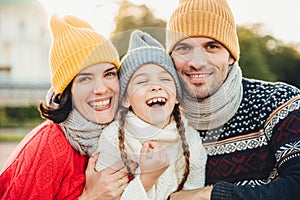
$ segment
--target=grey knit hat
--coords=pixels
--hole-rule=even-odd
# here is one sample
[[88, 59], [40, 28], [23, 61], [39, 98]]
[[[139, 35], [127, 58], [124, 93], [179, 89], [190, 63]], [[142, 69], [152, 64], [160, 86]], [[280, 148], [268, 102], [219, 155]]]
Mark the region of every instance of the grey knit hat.
[[156, 40], [148, 34], [139, 30], [136, 30], [131, 33], [130, 38], [128, 51], [121, 61], [121, 66], [119, 71], [120, 79], [120, 93], [119, 100], [120, 106], [123, 96], [124, 96], [129, 82], [132, 76], [137, 69], [142, 66], [146, 64], [156, 64], [162, 67], [171, 75], [174, 80], [176, 88], [177, 96], [178, 100], [181, 100], [182, 96], [181, 88], [177, 73], [171, 58], [166, 52], [163, 46]]

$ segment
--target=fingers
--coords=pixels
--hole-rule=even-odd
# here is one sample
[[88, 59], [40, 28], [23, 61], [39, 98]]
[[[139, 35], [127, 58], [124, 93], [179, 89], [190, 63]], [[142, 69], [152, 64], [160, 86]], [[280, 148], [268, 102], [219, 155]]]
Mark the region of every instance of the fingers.
[[87, 170], [86, 168], [86, 173], [91, 173], [95, 171], [94, 169], [95, 169], [96, 164], [99, 154], [100, 153], [96, 153], [96, 154], [90, 157], [88, 161]]
[[160, 149], [159, 145], [156, 141], [148, 140], [150, 141], [146, 141], [143, 145], [144, 146], [149, 147], [147, 148], [155, 149], [159, 150]]
[[127, 185], [129, 181], [128, 176], [123, 176], [125, 177], [120, 178], [117, 183], [118, 183], [118, 187], [122, 187], [123, 185]]
[[115, 174], [115, 173], [120, 171], [126, 173], [127, 171], [125, 168], [123, 163], [121, 162], [117, 162], [115, 163], [110, 167], [105, 168], [107, 169], [101, 170], [105, 173], [111, 175]]
[[160, 150], [160, 148], [157, 142], [153, 141], [146, 141], [143, 145], [140, 152], [142, 156], [143, 155], [146, 155], [147, 160], [148, 159], [152, 158], [153, 151], [154, 152], [156, 152]]

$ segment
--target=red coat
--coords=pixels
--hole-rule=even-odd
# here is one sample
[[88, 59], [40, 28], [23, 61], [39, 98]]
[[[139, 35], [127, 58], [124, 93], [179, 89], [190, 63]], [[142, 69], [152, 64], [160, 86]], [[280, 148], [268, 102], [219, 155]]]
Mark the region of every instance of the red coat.
[[87, 163], [87, 158], [81, 155], [71, 147], [59, 125], [46, 121], [31, 131], [16, 148], [6, 163], [4, 168], [0, 176], [0, 199], [18, 200], [27, 199], [25, 200], [34, 199], [44, 200], [57, 199], [76, 199], [82, 193], [85, 182], [85, 170]]

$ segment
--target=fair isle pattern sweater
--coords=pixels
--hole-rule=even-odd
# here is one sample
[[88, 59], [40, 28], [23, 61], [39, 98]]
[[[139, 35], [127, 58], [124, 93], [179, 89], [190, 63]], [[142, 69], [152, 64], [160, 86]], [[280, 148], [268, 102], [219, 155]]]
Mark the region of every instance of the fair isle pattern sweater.
[[31, 131], [16, 148], [7, 162], [0, 176], [0, 200], [34, 200], [47, 200], [56, 199], [73, 200], [80, 196], [83, 190], [85, 183], [85, 170], [87, 163], [87, 157], [81, 155], [71, 147], [59, 125], [46, 121]]
[[208, 158], [206, 172], [206, 185], [215, 184], [212, 194], [212, 200], [227, 199], [225, 200], [242, 199], [264, 200], [271, 199], [285, 199], [289, 200], [298, 199], [300, 195], [300, 93], [299, 89], [283, 83], [271, 83], [254, 80], [243, 79], [243, 99], [237, 112], [233, 118], [221, 127], [211, 130], [205, 131], [197, 130], [203, 138], [203, 144], [207, 150]]

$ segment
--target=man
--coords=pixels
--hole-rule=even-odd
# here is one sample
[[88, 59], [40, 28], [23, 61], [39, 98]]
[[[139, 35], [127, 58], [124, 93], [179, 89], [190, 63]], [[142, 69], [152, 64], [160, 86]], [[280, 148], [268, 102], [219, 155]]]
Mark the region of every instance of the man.
[[181, 0], [177, 9], [172, 13], [167, 25], [167, 49], [172, 57], [186, 94], [182, 104], [184, 112], [190, 123], [201, 135], [208, 154], [208, 158], [206, 170], [206, 183], [207, 187], [191, 191], [181, 191], [171, 195], [171, 199], [210, 199], [214, 200], [221, 199], [231, 200], [236, 199], [285, 199], [290, 200], [300, 198], [300, 90], [294, 87], [283, 83], [273, 83], [243, 78], [238, 62], [240, 53], [234, 18], [226, 0]]

